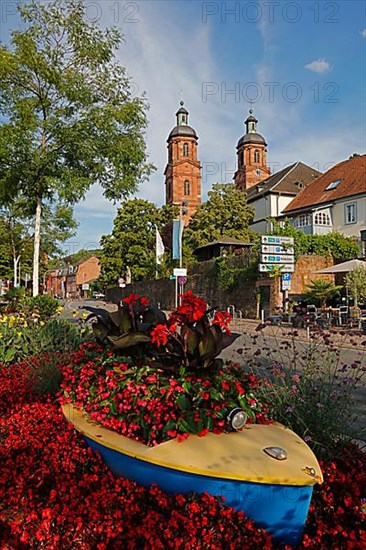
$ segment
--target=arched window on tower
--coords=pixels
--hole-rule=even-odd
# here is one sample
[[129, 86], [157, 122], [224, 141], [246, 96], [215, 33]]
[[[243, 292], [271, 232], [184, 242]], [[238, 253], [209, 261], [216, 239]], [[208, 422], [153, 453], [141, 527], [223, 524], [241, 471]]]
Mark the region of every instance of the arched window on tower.
[[254, 161], [255, 163], [259, 163], [260, 161], [260, 154], [259, 150], [255, 150], [254, 153]]
[[190, 195], [190, 182], [187, 180], [185, 180], [184, 183], [184, 195]]
[[183, 146], [183, 156], [188, 156], [189, 154], [189, 147], [188, 143], [184, 143]]

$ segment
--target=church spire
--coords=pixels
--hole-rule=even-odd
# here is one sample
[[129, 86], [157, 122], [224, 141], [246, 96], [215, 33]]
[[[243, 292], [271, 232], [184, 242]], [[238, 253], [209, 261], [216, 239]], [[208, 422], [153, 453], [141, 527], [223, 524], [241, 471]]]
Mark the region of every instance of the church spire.
[[185, 109], [183, 100], [180, 100], [180, 107], [176, 113], [176, 125], [171, 131], [167, 139], [168, 147], [168, 162], [165, 170], [166, 200], [166, 204], [170, 204], [181, 205], [183, 201], [187, 204], [187, 213], [184, 219], [186, 225], [201, 201], [201, 165], [198, 159], [198, 137], [194, 129], [188, 125], [188, 111]]
[[189, 113], [188, 112], [184, 107], [184, 102], [182, 99], [180, 102], [180, 107], [176, 114], [177, 121], [177, 125], [180, 126], [188, 125], [188, 117]]
[[237, 146], [237, 170], [234, 176], [236, 186], [245, 190], [265, 179], [270, 175], [270, 171], [266, 163], [266, 142], [263, 136], [258, 133], [257, 128], [258, 121], [253, 114], [252, 106], [250, 106], [249, 115], [245, 121], [246, 133], [239, 140]]
[[249, 111], [249, 115], [247, 119], [245, 121], [246, 131], [247, 135], [249, 133], [257, 133], [257, 129], [256, 124], [257, 126], [258, 121], [253, 114], [253, 110], [252, 107]]

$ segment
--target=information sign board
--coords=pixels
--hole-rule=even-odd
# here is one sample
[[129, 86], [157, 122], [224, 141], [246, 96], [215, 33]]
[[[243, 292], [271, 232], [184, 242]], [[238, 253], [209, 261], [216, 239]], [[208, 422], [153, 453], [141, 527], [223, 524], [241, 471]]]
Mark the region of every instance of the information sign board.
[[277, 255], [261, 254], [261, 262], [264, 263], [283, 263], [281, 264], [288, 263], [294, 263], [294, 256], [292, 255]]
[[285, 264], [265, 263], [266, 264], [260, 263], [259, 266], [259, 271], [262, 272], [270, 272], [274, 269], [280, 266], [283, 272], [294, 272], [294, 264]]
[[294, 248], [291, 246], [272, 245], [268, 245], [262, 244], [261, 247], [261, 252], [265, 254], [294, 254]]
[[294, 241], [293, 237], [276, 236], [272, 236], [262, 235], [261, 238], [261, 243], [264, 244], [270, 244], [274, 245], [281, 244], [286, 244], [293, 245]]
[[183, 276], [187, 276], [187, 269], [185, 268], [174, 268], [173, 271], [173, 275], [176, 277]]

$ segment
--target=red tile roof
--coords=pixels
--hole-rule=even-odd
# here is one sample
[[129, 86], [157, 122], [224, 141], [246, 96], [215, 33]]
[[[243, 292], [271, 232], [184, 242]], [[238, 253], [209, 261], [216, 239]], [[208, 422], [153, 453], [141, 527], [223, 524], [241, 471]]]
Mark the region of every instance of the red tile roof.
[[[364, 193], [366, 194], [366, 154], [349, 159], [338, 164], [313, 181], [295, 197], [293, 201], [284, 209], [285, 213], [325, 203], [333, 202], [334, 200]], [[334, 189], [326, 190], [329, 185], [338, 180], [342, 180]]]

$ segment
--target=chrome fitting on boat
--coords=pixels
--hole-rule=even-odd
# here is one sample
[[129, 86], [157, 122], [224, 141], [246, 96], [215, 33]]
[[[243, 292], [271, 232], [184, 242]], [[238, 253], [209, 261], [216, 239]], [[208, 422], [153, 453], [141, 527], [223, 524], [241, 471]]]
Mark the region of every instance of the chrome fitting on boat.
[[241, 430], [245, 425], [248, 419], [247, 415], [241, 408], [237, 407], [230, 411], [230, 412], [227, 417], [227, 421], [231, 429], [235, 431]]
[[279, 460], [283, 460], [287, 459], [287, 453], [285, 449], [278, 447], [275, 446], [271, 447], [267, 447], [262, 450], [271, 457], [276, 459]]

